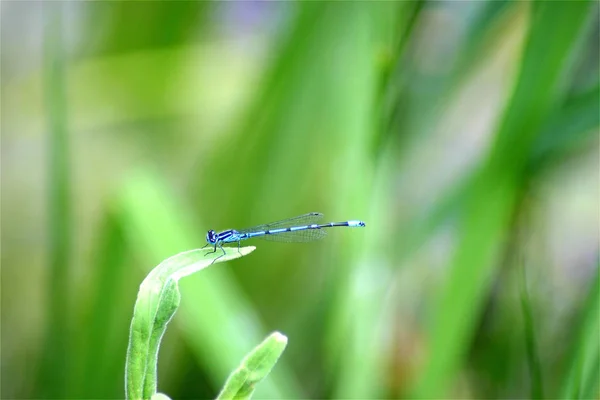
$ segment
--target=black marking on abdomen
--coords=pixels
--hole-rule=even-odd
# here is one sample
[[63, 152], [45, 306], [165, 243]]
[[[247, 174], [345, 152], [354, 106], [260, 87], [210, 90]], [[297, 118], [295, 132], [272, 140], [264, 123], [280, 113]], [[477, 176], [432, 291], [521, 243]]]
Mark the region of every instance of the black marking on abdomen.
[[344, 227], [349, 226], [349, 225], [347, 221], [345, 222], [335, 222], [324, 224], [318, 225], [314, 228], [318, 229], [330, 227]]

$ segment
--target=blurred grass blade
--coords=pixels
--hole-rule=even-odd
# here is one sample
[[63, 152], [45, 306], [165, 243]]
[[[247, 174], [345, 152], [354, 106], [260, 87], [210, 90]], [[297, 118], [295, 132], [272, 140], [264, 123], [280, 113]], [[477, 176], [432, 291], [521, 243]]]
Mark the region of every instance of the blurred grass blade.
[[587, 300], [582, 311], [577, 334], [568, 363], [562, 389], [561, 398], [565, 399], [586, 399], [598, 397], [600, 388], [600, 382], [598, 378], [600, 357], [600, 264], [598, 264], [594, 279], [591, 283]]
[[600, 124], [600, 84], [584, 92], [568, 98], [563, 105], [548, 122], [536, 142], [530, 163], [533, 168], [537, 167], [545, 161], [561, 160], [563, 155], [591, 144], [598, 139], [597, 130]]
[[[252, 306], [236, 283], [235, 279], [225, 267], [206, 270], [202, 279], [187, 279], [180, 284], [184, 298], [177, 322], [197, 359], [203, 366], [215, 387], [220, 387], [232, 368], [254, 344], [260, 341], [263, 328]], [[116, 205], [122, 225], [126, 230], [126, 237], [136, 253], [149, 263], [203, 243], [203, 234], [199, 234], [190, 213], [182, 205], [178, 204], [159, 178], [149, 172], [140, 172], [127, 181]], [[285, 363], [280, 363], [276, 371], [258, 389], [261, 398], [283, 398], [302, 397], [300, 388]]]
[[600, 398], [600, 350], [599, 350], [589, 358], [589, 362], [586, 366], [586, 375], [587, 379], [582, 382], [582, 394], [581, 398], [583, 399]]
[[78, 360], [75, 381], [77, 386], [74, 392], [74, 397], [85, 398], [93, 397], [108, 398], [114, 395], [116, 386], [122, 392], [122, 383], [116, 383], [122, 379], [122, 356], [117, 356], [121, 342], [114, 339], [121, 335], [120, 322], [120, 310], [124, 300], [125, 284], [131, 271], [126, 266], [126, 246], [123, 235], [123, 231], [116, 217], [109, 212], [105, 212], [99, 231], [96, 236], [98, 237], [97, 247], [92, 254], [92, 271], [91, 288], [84, 288], [90, 299], [89, 305], [85, 305], [85, 316], [77, 333], [79, 349], [76, 355]]
[[48, 3], [43, 6], [48, 13], [46, 22], [45, 43], [45, 99], [49, 128], [49, 174], [48, 179], [49, 203], [49, 222], [48, 229], [50, 269], [46, 317], [46, 335], [41, 364], [40, 378], [41, 392], [37, 395], [42, 398], [60, 398], [67, 395], [68, 384], [67, 379], [71, 371], [69, 361], [69, 304], [70, 288], [68, 284], [72, 241], [68, 135], [67, 128], [65, 57], [63, 50], [63, 40], [62, 3]]
[[508, 0], [486, 1], [488, 2], [471, 3], [475, 5], [472, 20], [468, 26], [468, 30], [465, 35], [464, 51], [458, 55], [459, 59], [456, 68], [457, 71], [467, 71], [476, 63], [481, 60], [486, 58], [489, 52], [496, 50], [488, 45], [489, 34], [494, 30], [496, 24], [503, 19], [504, 15], [512, 11], [519, 4]]
[[126, 393], [126, 399], [149, 399], [157, 393], [157, 374], [159, 347], [168, 324], [179, 307], [181, 296], [178, 285], [179, 279], [199, 271], [216, 263], [224, 262], [247, 255], [255, 249], [253, 246], [242, 248], [223, 248], [224, 254], [204, 249], [197, 249], [183, 252], [170, 257], [162, 262], [148, 274], [140, 286], [131, 324], [125, 371]]
[[525, 346], [530, 376], [531, 386], [531, 399], [544, 399], [542, 371], [539, 355], [537, 350], [538, 344], [536, 340], [535, 327], [531, 302], [527, 287], [526, 270], [524, 265], [521, 265], [522, 272], [520, 281], [521, 283], [520, 287], [521, 291], [520, 297], [524, 323]]
[[496, 140], [488, 159], [475, 178], [466, 201], [465, 216], [456, 253], [452, 261], [447, 283], [442, 290], [428, 335], [429, 356], [412, 392], [413, 396], [423, 398], [443, 397], [447, 392], [448, 386], [459, 369], [494, 274], [494, 267], [508, 228], [518, 194], [519, 183], [533, 142], [556, 100], [573, 44], [577, 40], [590, 6], [588, 2], [565, 2], [559, 3], [537, 2], [532, 4], [529, 32], [517, 82], [498, 129]]
[[251, 399], [257, 384], [267, 377], [283, 352], [287, 344], [287, 337], [278, 332], [274, 332], [248, 354], [244, 359], [241, 364], [229, 377], [217, 399]]

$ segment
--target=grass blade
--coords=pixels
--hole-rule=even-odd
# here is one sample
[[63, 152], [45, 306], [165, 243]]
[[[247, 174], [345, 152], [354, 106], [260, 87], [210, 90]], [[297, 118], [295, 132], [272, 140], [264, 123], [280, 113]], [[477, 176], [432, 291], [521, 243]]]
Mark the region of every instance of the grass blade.
[[600, 84], [583, 93], [578, 94], [566, 100], [564, 104], [552, 119], [547, 123], [545, 128], [539, 136], [534, 149], [530, 163], [532, 169], [544, 164], [552, 160], [561, 160], [564, 154], [584, 147], [593, 143], [598, 137], [596, 130], [600, 124], [600, 115], [598, 111], [600, 107]]
[[41, 390], [40, 397], [51, 398], [65, 397], [66, 393], [69, 368], [68, 352], [69, 334], [69, 284], [70, 255], [72, 245], [68, 134], [67, 129], [65, 75], [61, 16], [62, 12], [62, 3], [49, 3], [44, 5], [49, 12], [49, 19], [47, 26], [45, 49], [45, 61], [47, 74], [45, 76], [45, 96], [50, 134], [49, 149], [49, 226], [48, 235], [49, 241], [50, 276], [46, 316], [48, 319], [44, 350], [41, 363], [40, 379]]
[[429, 357], [412, 393], [416, 397], [427, 398], [442, 397], [460, 366], [494, 274], [494, 265], [507, 231], [519, 191], [518, 183], [522, 180], [523, 171], [533, 142], [556, 100], [561, 81], [573, 44], [577, 39], [590, 6], [588, 2], [568, 3], [551, 3], [539, 2], [532, 5], [531, 24], [520, 71], [515, 88], [499, 127], [495, 144], [488, 159], [477, 175], [466, 201], [466, 212], [458, 247], [452, 261], [448, 281], [440, 296], [429, 332]]
[[526, 273], [525, 266], [522, 266], [521, 285], [521, 307], [523, 314], [524, 323], [525, 345], [531, 381], [531, 399], [544, 399], [542, 371], [539, 355], [537, 351], [537, 344], [534, 329], [534, 324], [532, 308], [527, 287]]
[[[244, 295], [231, 273], [225, 267], [207, 270], [205, 279], [187, 279], [181, 285], [185, 300], [180, 309], [177, 321], [182, 333], [215, 386], [220, 387], [231, 370], [251, 347], [261, 340], [261, 334], [264, 330], [251, 304]], [[117, 204], [120, 220], [126, 231], [126, 236], [135, 253], [150, 262], [185, 249], [195, 247], [204, 241], [194, 229], [189, 211], [175, 201], [162, 181], [154, 174], [146, 172], [134, 175], [127, 182]], [[258, 388], [261, 398], [285, 398], [302, 397], [300, 388], [285, 363], [280, 363], [276, 371]]]
[[600, 388], [600, 384], [598, 378], [598, 372], [600, 357], [600, 345], [599, 341], [600, 335], [600, 267], [598, 267], [593, 281], [590, 288], [588, 297], [583, 311], [576, 341], [570, 358], [561, 393], [561, 398], [566, 399], [586, 399], [598, 396]]
[[92, 257], [93, 261], [92, 268], [94, 273], [91, 287], [86, 287], [85, 291], [89, 294], [89, 304], [85, 304], [85, 317], [77, 334], [78, 341], [76, 381], [75, 397], [83, 398], [92, 397], [105, 398], [114, 397], [116, 393], [121, 393], [123, 385], [119, 382], [122, 375], [122, 357], [117, 355], [121, 350], [122, 342], [118, 339], [122, 334], [120, 327], [121, 321], [120, 317], [128, 275], [131, 269], [126, 268], [126, 256], [127, 248], [123, 235], [123, 231], [116, 217], [106, 211], [98, 235], [100, 239]]
[[276, 331], [268, 337], [245, 357], [241, 364], [229, 377], [217, 399], [250, 399], [255, 390], [255, 386], [267, 376], [276, 363], [283, 352], [287, 344], [287, 337]]
[[157, 370], [159, 346], [168, 324], [179, 307], [181, 297], [178, 286], [179, 279], [183, 277], [199, 271], [215, 263], [223, 262], [243, 256], [253, 251], [254, 247], [239, 248], [223, 248], [225, 255], [219, 252], [211, 253], [204, 249], [196, 249], [180, 253], [165, 260], [149, 273], [140, 286], [132, 320], [125, 368], [126, 398], [131, 399], [149, 399], [157, 393]]

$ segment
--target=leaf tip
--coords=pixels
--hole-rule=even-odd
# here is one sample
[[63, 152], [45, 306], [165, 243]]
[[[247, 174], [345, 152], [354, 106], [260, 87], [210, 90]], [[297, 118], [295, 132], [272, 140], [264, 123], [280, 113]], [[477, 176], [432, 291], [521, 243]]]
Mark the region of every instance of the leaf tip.
[[271, 338], [276, 341], [285, 345], [287, 345], [288, 340], [287, 336], [284, 335], [280, 332], [276, 331], [271, 334]]

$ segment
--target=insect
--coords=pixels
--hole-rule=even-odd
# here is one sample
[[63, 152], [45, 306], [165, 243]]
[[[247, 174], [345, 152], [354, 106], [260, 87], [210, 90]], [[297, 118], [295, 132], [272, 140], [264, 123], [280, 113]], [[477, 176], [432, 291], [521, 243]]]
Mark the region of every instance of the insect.
[[366, 227], [364, 221], [354, 220], [342, 222], [334, 222], [322, 224], [317, 223], [322, 219], [323, 214], [316, 212], [310, 213], [287, 219], [240, 230], [230, 229], [218, 233], [213, 230], [209, 230], [206, 236], [207, 246], [213, 246], [213, 251], [209, 251], [207, 254], [216, 252], [219, 247], [223, 253], [219, 258], [226, 254], [222, 246], [224, 244], [237, 242], [239, 251], [241, 241], [252, 238], [260, 238], [265, 240], [283, 242], [308, 242], [321, 239], [326, 236], [326, 228], [339, 227]]

